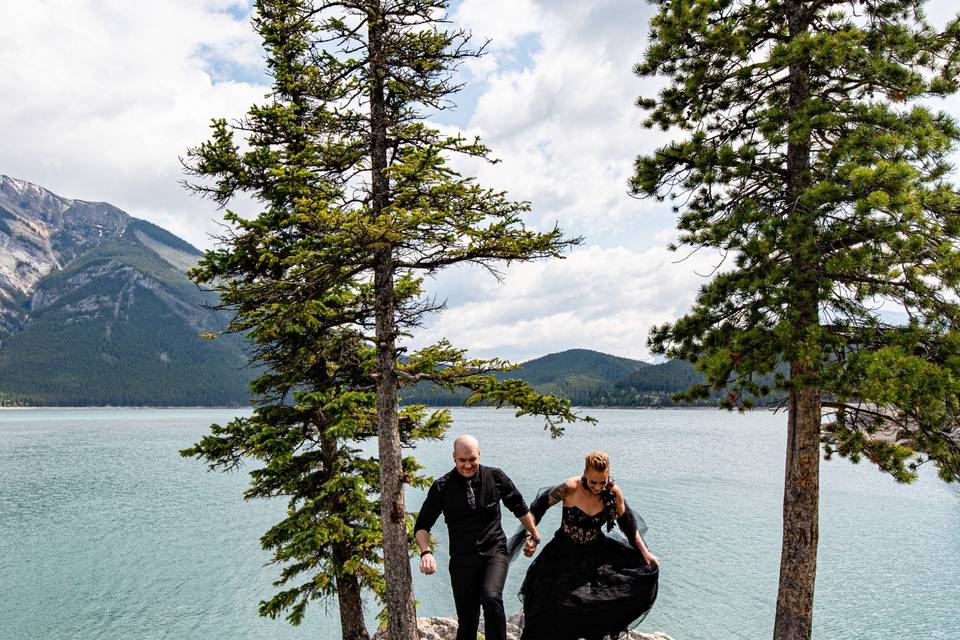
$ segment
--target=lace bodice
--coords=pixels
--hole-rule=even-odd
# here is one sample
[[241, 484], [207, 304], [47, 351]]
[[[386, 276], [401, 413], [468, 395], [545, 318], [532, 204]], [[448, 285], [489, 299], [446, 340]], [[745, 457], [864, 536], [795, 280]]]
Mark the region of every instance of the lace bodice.
[[562, 513], [562, 522], [559, 532], [572, 541], [583, 544], [595, 541], [602, 535], [601, 529], [606, 521], [606, 514], [602, 511], [593, 515], [588, 515], [579, 508], [563, 506]]

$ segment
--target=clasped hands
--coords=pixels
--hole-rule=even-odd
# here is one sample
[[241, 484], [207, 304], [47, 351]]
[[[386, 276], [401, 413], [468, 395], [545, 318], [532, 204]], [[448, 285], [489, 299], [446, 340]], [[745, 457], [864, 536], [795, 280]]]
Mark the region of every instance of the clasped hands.
[[528, 533], [526, 537], [526, 541], [524, 545], [523, 552], [525, 556], [529, 557], [533, 556], [541, 540], [538, 534], [535, 538], [532, 534]]

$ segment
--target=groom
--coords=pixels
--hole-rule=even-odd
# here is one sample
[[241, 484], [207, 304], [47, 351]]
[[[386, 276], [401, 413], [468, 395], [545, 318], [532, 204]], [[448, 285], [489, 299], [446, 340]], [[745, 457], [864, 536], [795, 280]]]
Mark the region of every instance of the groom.
[[415, 523], [415, 538], [421, 550], [420, 571], [428, 576], [436, 571], [436, 563], [429, 544], [431, 528], [442, 512], [449, 531], [450, 557], [449, 568], [458, 621], [457, 640], [476, 640], [481, 605], [484, 613], [486, 638], [490, 640], [506, 640], [506, 620], [502, 596], [509, 560], [506, 547], [506, 538], [500, 522], [500, 500], [518, 518], [528, 532], [527, 551], [532, 552], [540, 540], [532, 514], [512, 482], [500, 469], [481, 465], [479, 442], [470, 435], [461, 435], [454, 442], [453, 456], [456, 467], [432, 484]]

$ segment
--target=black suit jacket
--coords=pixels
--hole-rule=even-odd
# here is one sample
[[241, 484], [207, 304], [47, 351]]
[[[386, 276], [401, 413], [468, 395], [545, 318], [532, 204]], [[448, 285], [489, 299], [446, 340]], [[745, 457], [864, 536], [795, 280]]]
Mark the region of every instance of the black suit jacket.
[[474, 554], [489, 555], [506, 552], [506, 538], [501, 525], [500, 501], [518, 518], [523, 516], [530, 510], [508, 476], [498, 468], [480, 465], [476, 475], [480, 486], [475, 488], [476, 508], [471, 510], [466, 497], [467, 479], [460, 475], [455, 468], [436, 480], [431, 486], [416, 520], [414, 529], [430, 531], [442, 512], [450, 534], [450, 557]]

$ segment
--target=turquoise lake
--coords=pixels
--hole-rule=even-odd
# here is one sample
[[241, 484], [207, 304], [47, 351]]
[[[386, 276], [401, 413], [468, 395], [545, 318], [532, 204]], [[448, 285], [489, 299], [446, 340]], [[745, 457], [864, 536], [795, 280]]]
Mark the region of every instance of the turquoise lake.
[[[0, 637], [4, 640], [51, 639], [91, 640], [334, 639], [340, 636], [335, 609], [312, 604], [301, 627], [257, 616], [257, 602], [272, 592], [271, 583], [279, 573], [257, 540], [286, 507], [279, 501], [242, 501], [247, 472], [208, 473], [203, 462], [179, 458], [178, 451], [202, 437], [211, 422], [227, 421], [237, 410], [177, 409], [32, 409], [0, 411]], [[566, 436], [552, 441], [539, 421], [488, 408], [455, 409], [451, 439], [421, 445], [415, 453], [431, 476], [449, 471], [452, 435], [467, 432], [480, 438], [482, 462], [503, 468], [529, 500], [541, 488], [580, 472], [585, 451], [604, 448], [612, 454], [613, 476], [651, 528], [645, 538], [662, 563], [660, 599], [639, 630], [662, 630], [678, 640], [761, 639], [772, 636], [779, 556], [785, 415], [760, 412], [742, 415], [706, 410], [587, 410], [600, 424], [568, 427]], [[915, 485], [901, 486], [871, 466], [837, 459], [822, 465], [821, 518], [814, 637], [824, 640], [954, 639], [960, 637], [960, 492], [926, 469]], [[437, 525], [439, 573], [414, 577], [420, 615], [452, 615], [442, 521]], [[530, 560], [522, 559], [512, 566], [504, 598], [509, 613], [519, 609], [516, 590]], [[559, 512], [549, 514], [541, 530], [550, 535], [558, 523]], [[416, 511], [423, 495], [410, 491], [407, 506]], [[517, 523], [505, 509], [504, 527], [511, 533]]]

